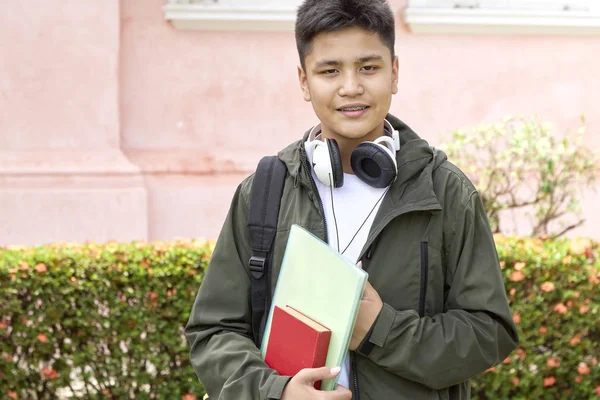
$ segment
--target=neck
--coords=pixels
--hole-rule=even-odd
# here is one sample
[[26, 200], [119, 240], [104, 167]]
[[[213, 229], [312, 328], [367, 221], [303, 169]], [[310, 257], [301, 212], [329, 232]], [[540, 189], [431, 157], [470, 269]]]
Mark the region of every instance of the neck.
[[322, 128], [321, 135], [322, 139], [328, 138], [331, 139], [335, 139], [339, 147], [342, 161], [343, 172], [349, 174], [354, 174], [351, 165], [351, 155], [354, 149], [363, 142], [369, 141], [373, 141], [385, 134], [384, 129], [384, 121], [381, 124], [367, 134], [357, 138], [349, 138], [333, 131], [328, 130], [324, 127]]

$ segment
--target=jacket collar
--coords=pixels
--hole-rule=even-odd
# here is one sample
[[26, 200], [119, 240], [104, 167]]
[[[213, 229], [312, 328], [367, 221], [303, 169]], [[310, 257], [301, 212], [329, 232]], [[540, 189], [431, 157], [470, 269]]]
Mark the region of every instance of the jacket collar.
[[[433, 188], [433, 171], [438, 168], [441, 163], [446, 160], [446, 156], [443, 152], [432, 147], [403, 122], [389, 113], [386, 118], [399, 133], [401, 149], [396, 154], [398, 169], [398, 175], [381, 207], [380, 214], [385, 210], [399, 207], [413, 209], [442, 210]], [[307, 130], [302, 139], [291, 144], [279, 152], [278, 156], [287, 166], [290, 175], [297, 181], [312, 191], [311, 172], [306, 161], [306, 153], [303, 145], [308, 138], [311, 130]]]

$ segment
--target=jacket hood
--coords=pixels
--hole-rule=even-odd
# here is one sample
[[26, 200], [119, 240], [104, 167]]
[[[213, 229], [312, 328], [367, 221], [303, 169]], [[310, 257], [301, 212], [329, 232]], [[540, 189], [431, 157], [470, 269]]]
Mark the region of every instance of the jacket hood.
[[[427, 141], [421, 138], [406, 124], [391, 114], [387, 114], [386, 118], [399, 133], [401, 146], [396, 155], [398, 170], [397, 178], [390, 188], [390, 198], [397, 199], [413, 192], [414, 198], [407, 198], [402, 202], [411, 201], [422, 201], [428, 198], [432, 203], [435, 198], [436, 208], [441, 208], [433, 191], [432, 173], [447, 159], [446, 154], [442, 151], [430, 146]], [[278, 156], [287, 166], [290, 175], [303, 184], [310, 188], [310, 172], [303, 165], [306, 155], [304, 148], [304, 144], [311, 130], [307, 130], [301, 140], [294, 142], [279, 152]], [[411, 190], [405, 193], [409, 186]]]

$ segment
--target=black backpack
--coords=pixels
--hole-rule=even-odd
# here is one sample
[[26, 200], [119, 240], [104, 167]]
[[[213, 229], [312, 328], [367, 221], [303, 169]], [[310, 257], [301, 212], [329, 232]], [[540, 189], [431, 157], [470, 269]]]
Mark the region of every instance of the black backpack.
[[251, 273], [251, 289], [252, 327], [254, 342], [260, 349], [264, 328], [262, 320], [271, 305], [270, 280], [270, 272], [272, 260], [272, 249], [277, 230], [278, 217], [287, 169], [286, 165], [276, 156], [267, 156], [262, 158], [258, 165], [253, 182], [247, 223], [249, 231], [252, 255], [249, 261], [249, 269]]
[[[258, 165], [253, 182], [247, 225], [249, 229], [252, 255], [249, 261], [252, 289], [251, 294], [253, 338], [256, 346], [260, 348], [264, 329], [262, 322], [265, 311], [270, 309], [271, 299], [269, 288], [270, 265], [272, 261], [272, 248], [276, 234], [278, 217], [287, 169], [284, 163], [276, 156], [267, 156], [262, 158]], [[207, 393], [202, 400], [210, 400]]]

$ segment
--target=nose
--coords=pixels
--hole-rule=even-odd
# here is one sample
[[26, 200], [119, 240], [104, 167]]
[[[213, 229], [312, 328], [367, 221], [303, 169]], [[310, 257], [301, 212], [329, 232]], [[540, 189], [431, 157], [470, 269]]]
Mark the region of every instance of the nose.
[[346, 73], [342, 82], [342, 85], [339, 90], [339, 95], [342, 97], [355, 97], [364, 94], [364, 88], [359, 78], [356, 74], [352, 73]]

